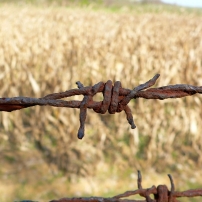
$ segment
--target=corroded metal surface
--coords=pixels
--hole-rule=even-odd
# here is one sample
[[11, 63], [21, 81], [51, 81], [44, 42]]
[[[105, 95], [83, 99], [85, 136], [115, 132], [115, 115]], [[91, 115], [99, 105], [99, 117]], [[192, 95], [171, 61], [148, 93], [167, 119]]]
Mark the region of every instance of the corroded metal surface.
[[[168, 175], [171, 184], [171, 188], [170, 192], [166, 185], [158, 185], [157, 187], [153, 185], [152, 187], [144, 189], [142, 187], [142, 177], [140, 171], [138, 171], [138, 177], [137, 181], [138, 189], [136, 190], [130, 191], [126, 191], [125, 193], [115, 196], [111, 198], [93, 197], [89, 197], [69, 198], [64, 198], [57, 200], [53, 200], [49, 202], [178, 202], [180, 201], [176, 198], [183, 197], [193, 197], [202, 196], [202, 189], [196, 189], [179, 192], [175, 191], [175, 188], [173, 180], [171, 175], [169, 173]], [[145, 198], [145, 200], [125, 199], [126, 198], [134, 195], [138, 195], [144, 198]], [[153, 197], [150, 196], [153, 195]]]
[[[160, 75], [156, 74], [154, 77], [145, 83], [140, 85], [136, 87], [132, 90], [122, 88], [120, 81], [116, 81], [113, 86], [112, 80], [108, 80], [105, 84], [104, 82], [100, 82], [92, 86], [85, 87], [80, 81], [76, 82], [78, 89], [73, 89], [63, 92], [50, 94], [44, 97], [40, 98], [21, 97], [5, 98], [0, 98], [0, 111], [5, 111], [9, 112], [37, 105], [42, 105], [40, 106], [48, 105], [56, 107], [80, 108], [80, 127], [78, 131], [78, 138], [81, 139], [84, 137], [85, 123], [88, 108], [93, 109], [97, 113], [103, 114], [107, 112], [107, 111], [111, 114], [118, 113], [125, 110], [126, 117], [132, 129], [136, 128], [133, 118], [131, 110], [128, 105], [131, 99], [141, 98], [150, 99], [159, 99], [161, 100], [169, 98], [180, 98], [186, 96], [192, 95], [198, 93], [202, 94], [202, 86], [195, 86], [184, 84], [171, 85], [157, 88], [149, 88], [153, 86]], [[71, 101], [59, 100], [62, 98], [69, 97], [75, 95], [83, 95], [84, 97], [82, 101], [77, 101], [75, 100]], [[93, 101], [93, 96], [102, 91], [104, 99], [100, 102]]]

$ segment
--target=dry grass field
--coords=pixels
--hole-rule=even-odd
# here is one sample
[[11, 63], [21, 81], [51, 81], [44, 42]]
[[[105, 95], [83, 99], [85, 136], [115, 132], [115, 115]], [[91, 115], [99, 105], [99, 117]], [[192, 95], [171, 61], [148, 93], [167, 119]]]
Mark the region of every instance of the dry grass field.
[[[136, 189], [136, 169], [142, 170], [144, 186], [149, 187], [154, 184], [166, 183], [170, 186], [166, 174], [171, 172], [176, 183], [176, 188], [180, 190], [202, 186], [201, 176], [202, 156], [202, 95], [196, 95], [180, 99], [169, 99], [164, 101], [137, 99], [130, 103], [137, 129], [131, 130], [123, 113], [112, 115], [98, 115], [89, 109], [86, 124], [86, 135], [82, 141], [78, 140], [76, 136], [79, 125], [79, 113], [78, 109], [44, 107], [34, 107], [10, 113], [0, 112], [0, 157], [1, 161], [0, 176], [0, 201], [11, 201], [22, 199], [29, 199], [43, 201], [66, 196], [95, 195], [110, 196], [129, 189]], [[131, 89], [141, 83], [145, 82], [157, 73], [161, 74], [156, 86], [184, 83], [201, 86], [202, 82], [202, 16], [191, 13], [137, 13], [133, 11], [128, 12], [126, 8], [121, 12], [108, 12], [104, 10], [94, 11], [90, 9], [51, 7], [43, 8], [31, 6], [16, 6], [0, 5], [0, 97], [12, 97], [19, 96], [40, 97], [50, 93], [63, 91], [77, 87], [75, 82], [80, 81], [86, 86], [110, 79], [114, 81], [120, 80], [123, 87]], [[70, 99], [82, 100], [80, 95]], [[97, 99], [102, 100], [101, 94]]]

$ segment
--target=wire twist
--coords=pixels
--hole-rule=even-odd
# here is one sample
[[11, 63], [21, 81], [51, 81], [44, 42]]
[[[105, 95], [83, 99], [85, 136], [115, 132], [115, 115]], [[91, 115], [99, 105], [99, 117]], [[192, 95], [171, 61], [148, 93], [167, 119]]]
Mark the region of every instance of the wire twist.
[[[100, 82], [91, 87], [86, 93], [80, 105], [80, 127], [78, 133], [78, 138], [81, 139], [84, 137], [85, 123], [85, 122], [87, 115], [87, 109], [89, 104], [93, 102], [93, 96], [101, 89], [103, 89], [102, 93], [104, 98], [101, 104], [97, 108], [93, 108], [93, 110], [97, 113], [105, 114], [107, 111], [111, 114], [119, 113], [124, 110], [126, 114], [126, 117], [128, 122], [131, 126], [132, 130], [133, 129], [137, 128], [134, 122], [131, 110], [127, 104], [131, 101], [129, 100], [133, 99], [136, 94], [136, 93], [149, 87], [153, 85], [160, 75], [156, 74], [152, 79], [147, 82], [136, 87], [132, 90], [130, 92], [128, 95], [124, 96], [119, 93], [120, 89], [122, 89], [121, 83], [120, 81], [116, 81], [113, 86], [112, 82], [113, 81], [109, 80], [105, 83], [104, 82]], [[84, 85], [79, 81], [75, 82], [80, 90], [85, 89]]]
[[[106, 83], [102, 82], [100, 82], [92, 87], [90, 91], [85, 95], [81, 103], [80, 108], [80, 127], [78, 133], [78, 138], [81, 139], [84, 137], [84, 126], [87, 114], [87, 110], [88, 106], [93, 100], [93, 96], [97, 93], [100, 88], [103, 88], [103, 96], [104, 98], [100, 106], [92, 109], [97, 113], [104, 114], [108, 111], [110, 114], [114, 114], [117, 112], [119, 113], [124, 110], [125, 111], [128, 122], [131, 126], [132, 129], [135, 129], [136, 127], [134, 123], [132, 114], [131, 109], [127, 106], [128, 102], [133, 98], [131, 98], [126, 102], [122, 103], [124, 96], [119, 96], [119, 91], [121, 87], [121, 83], [120, 81], [116, 81], [113, 87], [111, 79], [110, 81], [109, 79]], [[78, 81], [76, 83], [79, 89], [85, 88], [84, 87], [82, 83]]]

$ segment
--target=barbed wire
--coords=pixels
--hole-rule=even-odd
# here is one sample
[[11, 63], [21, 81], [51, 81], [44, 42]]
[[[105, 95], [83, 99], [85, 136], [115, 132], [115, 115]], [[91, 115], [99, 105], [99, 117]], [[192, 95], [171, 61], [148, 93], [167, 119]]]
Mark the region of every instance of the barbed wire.
[[[69, 198], [64, 198], [57, 200], [53, 200], [49, 202], [181, 202], [176, 198], [185, 197], [193, 197], [202, 196], [202, 189], [193, 189], [185, 191], [179, 192], [180, 191], [175, 191], [175, 187], [173, 179], [171, 175], [169, 173], [168, 176], [170, 181], [171, 187], [170, 191], [166, 185], [158, 185], [157, 188], [154, 184], [153, 186], [149, 188], [143, 189], [142, 184], [142, 176], [140, 171], [138, 171], [138, 175], [137, 182], [138, 189], [136, 190], [130, 191], [126, 191], [125, 193], [117, 195], [111, 198], [93, 197], [89, 197]], [[121, 199], [126, 197], [135, 196], [133, 195], [138, 195], [144, 198], [145, 198], [145, 200], [125, 199]], [[153, 200], [152, 198], [150, 195], [153, 195]]]
[[[0, 111], [4, 111], [8, 112], [38, 105], [43, 106], [47, 105], [57, 107], [80, 108], [80, 126], [78, 132], [78, 138], [80, 139], [84, 138], [85, 122], [87, 115], [87, 109], [93, 109], [96, 113], [105, 114], [107, 111], [111, 114], [120, 113], [121, 111], [125, 111], [126, 117], [128, 122], [131, 126], [132, 130], [136, 128], [133, 118], [131, 110], [128, 105], [131, 99], [141, 98], [150, 99], [159, 99], [161, 100], [171, 98], [180, 98], [186, 96], [193, 95], [197, 93], [202, 93], [202, 86], [197, 87], [192, 85], [184, 84], [169, 85], [157, 88], [149, 88], [154, 85], [160, 74], [156, 74], [154, 77], [145, 83], [139, 85], [132, 90], [123, 88], [120, 81], [116, 81], [113, 86], [111, 79], [106, 82], [107, 83], [101, 82], [98, 83], [93, 86], [89, 86], [85, 87], [80, 81], [76, 82], [78, 89], [71, 89], [64, 92], [49, 94], [42, 98], [20, 97], [4, 98], [0, 98]], [[60, 99], [73, 96], [75, 95], [83, 95], [84, 97], [82, 101], [73, 100], [71, 101], [60, 100]], [[98, 102], [93, 100], [93, 98], [96, 94], [102, 92], [103, 94], [103, 101]]]

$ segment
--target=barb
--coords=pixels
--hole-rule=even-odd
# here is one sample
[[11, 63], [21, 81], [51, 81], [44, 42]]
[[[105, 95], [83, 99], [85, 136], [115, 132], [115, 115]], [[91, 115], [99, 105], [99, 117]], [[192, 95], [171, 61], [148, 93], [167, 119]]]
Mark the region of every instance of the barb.
[[173, 180], [171, 175], [169, 174], [168, 173], [169, 180], [170, 178], [171, 189], [169, 197], [168, 202], [172, 202], [175, 190], [175, 188]]
[[[171, 186], [171, 191], [169, 191], [166, 185], [158, 185], [157, 187], [153, 185], [152, 187], [145, 189], [143, 189], [141, 184], [142, 180], [141, 173], [142, 172], [138, 171], [138, 180], [137, 178], [138, 189], [133, 191], [126, 191], [125, 193], [117, 195], [111, 198], [94, 197], [90, 197], [70, 198], [64, 198], [57, 200], [53, 200], [49, 202], [72, 202], [70, 201], [79, 202], [101, 202], [99, 201], [108, 202], [178, 202], [180, 201], [176, 198], [183, 197], [193, 197], [202, 196], [202, 189], [197, 189], [189, 190], [181, 192], [176, 192], [175, 189], [173, 180], [171, 175], [169, 174], [168, 176], [170, 180]], [[125, 199], [126, 198], [130, 196], [134, 196], [135, 195], [139, 195], [146, 199], [145, 200]], [[150, 195], [153, 195], [153, 199], [152, 199]]]
[[141, 173], [138, 169], [138, 180], [137, 181], [138, 189], [142, 189], [142, 178]]
[[[93, 109], [97, 113], [105, 114], [107, 111], [111, 114], [118, 113], [125, 110], [126, 117], [128, 122], [131, 126], [132, 129], [136, 128], [133, 118], [131, 110], [128, 105], [131, 99], [141, 98], [150, 99], [159, 99], [161, 100], [169, 98], [180, 98], [186, 96], [193, 95], [197, 93], [202, 93], [202, 86], [198, 86], [200, 87], [185, 84], [181, 84], [165, 86], [157, 88], [149, 88], [153, 86], [160, 75], [156, 74], [154, 77], [145, 83], [140, 85], [136, 87], [132, 90], [122, 88], [120, 81], [116, 81], [113, 87], [112, 81], [108, 80], [106, 83], [100, 82], [92, 86], [88, 86], [86, 87], [79, 81], [76, 82], [78, 89], [72, 89], [64, 92], [49, 94], [44, 97], [40, 98], [20, 97], [4, 98], [0, 98], [0, 111], [6, 111], [8, 112], [38, 105], [43, 106], [47, 105], [56, 107], [79, 108], [80, 110], [80, 127], [78, 133], [78, 138], [81, 139], [84, 137], [85, 126], [85, 122], [87, 114], [87, 109]], [[74, 96], [75, 95], [83, 95], [84, 97], [82, 101], [78, 101], [74, 100], [70, 101], [60, 100], [62, 98]], [[93, 96], [101, 91], [104, 97], [103, 101], [99, 102], [93, 101]]]

